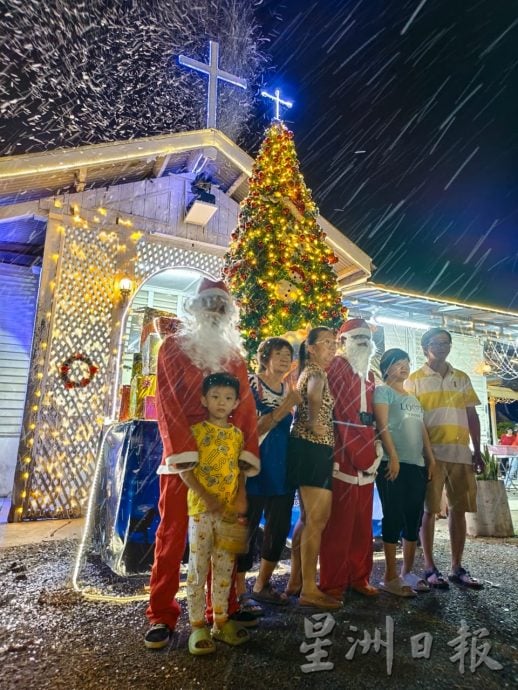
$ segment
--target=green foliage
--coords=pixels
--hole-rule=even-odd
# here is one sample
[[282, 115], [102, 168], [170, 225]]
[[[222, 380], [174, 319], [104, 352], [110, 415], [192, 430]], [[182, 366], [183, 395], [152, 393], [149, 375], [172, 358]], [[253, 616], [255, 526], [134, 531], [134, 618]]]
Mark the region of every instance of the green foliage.
[[249, 185], [249, 193], [241, 207], [238, 229], [232, 235], [229, 249], [226, 255], [224, 272], [230, 289], [241, 310], [241, 330], [248, 353], [254, 354], [260, 341], [271, 336], [277, 336], [319, 325], [337, 328], [345, 318], [347, 311], [342, 305], [335, 272], [332, 267], [338, 260], [333, 251], [325, 242], [325, 235], [317, 224], [318, 211], [300, 173], [292, 134], [281, 122], [274, 122], [267, 131], [253, 169]]
[[509, 428], [514, 429], [514, 428], [517, 424], [512, 422], [506, 421], [502, 422], [497, 422], [497, 432], [498, 440], [500, 440], [501, 436], [504, 435]]
[[487, 444], [481, 454], [481, 455], [485, 465], [484, 470], [482, 473], [476, 476], [477, 480], [499, 480], [499, 462], [495, 455], [489, 452]]

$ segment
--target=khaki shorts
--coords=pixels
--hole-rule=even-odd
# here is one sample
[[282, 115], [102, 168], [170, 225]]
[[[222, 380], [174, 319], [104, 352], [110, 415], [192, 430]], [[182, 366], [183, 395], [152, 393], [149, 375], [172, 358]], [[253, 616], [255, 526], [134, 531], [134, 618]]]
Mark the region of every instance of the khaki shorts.
[[437, 460], [435, 470], [432, 478], [427, 485], [424, 508], [427, 513], [439, 513], [443, 489], [445, 486], [449, 509], [460, 512], [477, 512], [477, 491], [475, 475], [471, 464], [445, 462]]

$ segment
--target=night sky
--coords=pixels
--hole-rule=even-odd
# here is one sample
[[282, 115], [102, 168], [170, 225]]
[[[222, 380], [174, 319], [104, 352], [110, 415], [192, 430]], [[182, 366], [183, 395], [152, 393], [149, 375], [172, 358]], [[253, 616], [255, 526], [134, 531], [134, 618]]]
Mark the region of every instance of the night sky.
[[377, 268], [374, 281], [460, 300], [518, 309], [518, 2], [512, 0], [455, 2], [440, 0], [348, 0], [309, 2], [305, 0], [265, 1], [260, 14], [272, 40], [268, 50], [278, 71], [265, 79], [270, 90], [277, 87], [296, 103], [284, 118], [294, 133], [303, 173], [323, 214], [371, 256]]
[[[303, 173], [321, 213], [371, 256], [377, 268], [373, 281], [446, 298], [518, 309], [518, 0], [314, 0], [264, 0], [253, 5], [265, 42], [258, 44], [271, 60], [266, 67], [249, 42], [245, 45], [235, 25], [229, 30], [219, 19], [217, 38], [237, 56], [246, 54], [246, 67], [259, 76], [258, 90], [280, 88], [295, 106], [283, 116], [294, 135]], [[7, 65], [0, 73], [0, 150], [4, 155], [178, 131], [201, 126], [206, 80], [174, 65], [178, 50], [196, 57], [211, 36], [197, 27], [211, 24], [203, 1], [192, 5], [181, 0], [92, 0], [72, 3], [64, 0], [0, 0], [9, 11], [0, 15], [0, 38]], [[253, 154], [267, 125], [272, 108], [259, 98], [239, 111], [221, 88], [220, 108], [249, 118], [237, 142]], [[186, 94], [182, 104], [174, 100], [178, 93]], [[186, 23], [186, 7], [192, 20]]]

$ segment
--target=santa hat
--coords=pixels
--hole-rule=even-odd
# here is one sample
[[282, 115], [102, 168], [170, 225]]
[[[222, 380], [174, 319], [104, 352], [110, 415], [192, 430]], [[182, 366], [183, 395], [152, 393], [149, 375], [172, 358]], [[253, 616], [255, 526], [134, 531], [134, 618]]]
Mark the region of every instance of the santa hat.
[[371, 338], [371, 331], [367, 323], [364, 319], [355, 318], [348, 320], [342, 324], [338, 331], [338, 336], [343, 337], [361, 335]]
[[225, 284], [222, 280], [214, 281], [208, 278], [204, 277], [199, 284], [197, 290], [197, 297], [202, 298], [202, 297], [219, 296], [227, 300], [230, 298], [227, 286]]

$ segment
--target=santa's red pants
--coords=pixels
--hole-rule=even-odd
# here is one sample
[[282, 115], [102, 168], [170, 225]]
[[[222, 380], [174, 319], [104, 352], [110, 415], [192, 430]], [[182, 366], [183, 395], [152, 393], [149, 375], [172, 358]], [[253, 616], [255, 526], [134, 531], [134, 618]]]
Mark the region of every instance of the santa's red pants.
[[368, 584], [373, 562], [372, 551], [372, 527], [373, 483], [361, 486], [333, 479], [331, 515], [322, 536], [320, 552], [320, 589], [325, 592], [333, 590], [342, 592], [352, 586], [362, 586]]
[[[186, 544], [188, 525], [187, 500], [187, 487], [179, 475], [160, 475], [160, 488], [159, 511], [161, 520], [156, 533], [154, 561], [150, 583], [150, 599], [146, 614], [151, 624], [163, 623], [172, 629], [175, 628], [181, 609], [175, 597], [179, 589], [180, 567]], [[229, 595], [229, 616], [239, 609], [234, 582]], [[209, 572], [206, 619], [211, 623], [212, 613], [210, 602], [210, 582], [211, 578]]]

